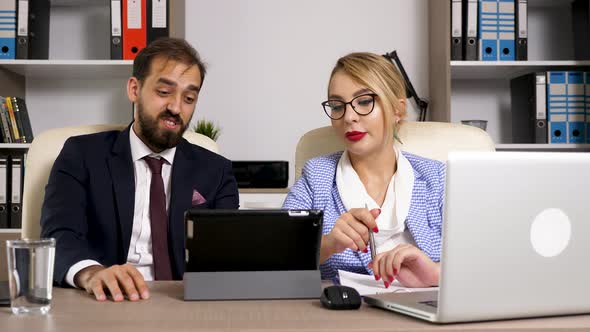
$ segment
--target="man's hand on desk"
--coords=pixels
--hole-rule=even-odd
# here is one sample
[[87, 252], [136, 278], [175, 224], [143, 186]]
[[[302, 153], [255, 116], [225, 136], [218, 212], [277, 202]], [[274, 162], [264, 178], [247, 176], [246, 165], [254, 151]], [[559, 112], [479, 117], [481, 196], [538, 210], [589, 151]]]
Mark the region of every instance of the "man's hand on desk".
[[85, 268], [76, 274], [74, 279], [75, 285], [85, 290], [90, 294], [94, 294], [98, 301], [102, 301], [106, 300], [105, 289], [108, 289], [114, 302], [119, 302], [124, 300], [124, 294], [130, 301], [136, 301], [149, 298], [149, 290], [140, 272], [132, 265], [127, 264], [122, 265], [116, 265], [109, 267], [95, 265]]

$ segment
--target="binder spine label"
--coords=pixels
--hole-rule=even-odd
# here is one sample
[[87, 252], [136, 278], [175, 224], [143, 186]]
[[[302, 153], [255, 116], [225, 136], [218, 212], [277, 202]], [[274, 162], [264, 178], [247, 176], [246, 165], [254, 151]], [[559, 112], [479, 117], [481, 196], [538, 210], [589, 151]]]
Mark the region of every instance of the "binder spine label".
[[7, 202], [7, 189], [6, 185], [7, 173], [7, 161], [5, 157], [1, 157], [3, 158], [0, 158], [0, 204], [4, 204], [4, 207]]
[[112, 36], [121, 37], [122, 33], [121, 14], [121, 2], [118, 0], [114, 0], [112, 1], [111, 2], [111, 34]]
[[547, 120], [546, 107], [546, 78], [544, 74], [536, 75], [536, 90], [535, 94], [536, 98], [536, 120]]
[[477, 0], [471, 0], [468, 2], [467, 15], [467, 37], [477, 37]]
[[525, 0], [519, 0], [518, 9], [518, 37], [521, 38], [528, 38], [528, 26], [527, 1]]
[[167, 28], [167, 0], [147, 0], [152, 2], [152, 28]]
[[142, 5], [141, 7], [142, 2], [139, 0], [128, 0], [127, 5], [128, 3], [127, 10], [127, 29], [142, 29]]
[[29, 6], [29, 1], [27, 0], [20, 0], [19, 3], [18, 7], [17, 34], [19, 36], [24, 37], [28, 36], [28, 28]]
[[13, 160], [11, 180], [12, 186], [11, 200], [11, 204], [21, 204], [21, 189], [20, 191], [21, 185], [21, 163], [22, 163], [21, 159], [14, 158]]

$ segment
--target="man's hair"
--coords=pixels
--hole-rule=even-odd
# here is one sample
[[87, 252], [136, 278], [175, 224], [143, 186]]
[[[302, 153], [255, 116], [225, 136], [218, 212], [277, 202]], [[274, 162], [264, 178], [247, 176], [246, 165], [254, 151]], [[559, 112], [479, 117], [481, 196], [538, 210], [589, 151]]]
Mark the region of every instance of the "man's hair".
[[205, 65], [202, 61], [198, 53], [188, 42], [183, 39], [163, 37], [157, 39], [141, 50], [137, 55], [133, 64], [133, 75], [138, 81], [142, 82], [150, 73], [152, 61], [156, 58], [162, 58], [179, 62], [191, 67], [196, 64], [200, 72], [201, 84], [202, 85], [205, 77], [206, 71]]

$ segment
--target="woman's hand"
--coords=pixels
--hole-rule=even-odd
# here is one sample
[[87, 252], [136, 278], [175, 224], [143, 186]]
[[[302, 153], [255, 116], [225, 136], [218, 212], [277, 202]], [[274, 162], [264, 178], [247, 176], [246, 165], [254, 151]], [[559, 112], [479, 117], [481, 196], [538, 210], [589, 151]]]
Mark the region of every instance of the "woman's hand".
[[323, 236], [321, 243], [320, 256], [321, 264], [334, 254], [342, 252], [347, 249], [355, 251], [359, 251], [368, 252], [367, 245], [369, 239], [369, 228], [375, 233], [379, 231], [375, 220], [380, 213], [380, 209], [374, 209], [370, 211], [366, 208], [356, 208], [350, 210], [339, 217], [330, 233]]
[[440, 266], [429, 258], [425, 253], [413, 245], [406, 244], [402, 244], [389, 251], [376, 255], [375, 260], [368, 266], [373, 269], [376, 281], [382, 277], [386, 288], [396, 279], [404, 286], [413, 288], [437, 286], [439, 280]]

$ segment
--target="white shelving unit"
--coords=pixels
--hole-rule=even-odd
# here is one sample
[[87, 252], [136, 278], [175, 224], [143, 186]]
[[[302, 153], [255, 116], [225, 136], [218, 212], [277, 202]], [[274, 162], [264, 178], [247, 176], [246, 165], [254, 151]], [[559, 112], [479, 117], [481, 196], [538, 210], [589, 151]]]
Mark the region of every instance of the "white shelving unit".
[[430, 24], [430, 96], [431, 100], [430, 111], [430, 119], [434, 121], [457, 122], [469, 119], [480, 119], [488, 121], [488, 132], [497, 145], [497, 150], [524, 151], [590, 151], [590, 147], [586, 145], [564, 145], [512, 144], [512, 113], [510, 97], [510, 80], [521, 75], [540, 71], [557, 70], [590, 70], [590, 61], [574, 60], [574, 49], [571, 6], [572, 0], [528, 0], [528, 61], [497, 61], [493, 62], [477, 61], [450, 61], [450, 0], [430, 0], [429, 6]]

